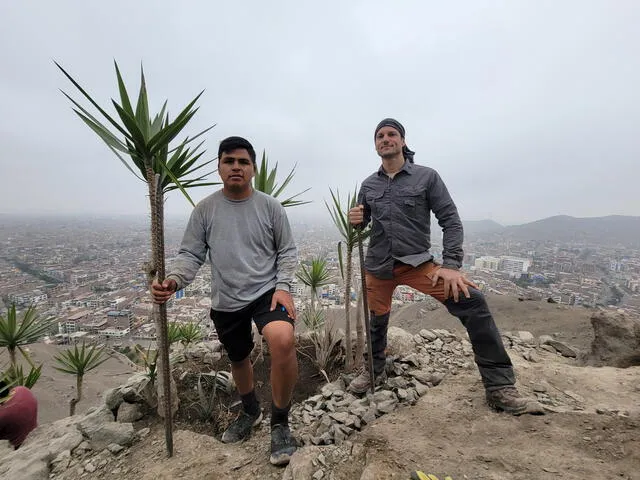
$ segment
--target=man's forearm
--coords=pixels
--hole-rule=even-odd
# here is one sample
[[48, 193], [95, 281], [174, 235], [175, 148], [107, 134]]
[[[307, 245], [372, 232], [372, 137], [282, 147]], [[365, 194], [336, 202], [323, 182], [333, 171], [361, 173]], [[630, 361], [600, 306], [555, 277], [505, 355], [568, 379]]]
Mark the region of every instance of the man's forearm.
[[443, 230], [443, 266], [447, 268], [457, 269], [461, 269], [464, 256], [462, 245], [463, 245], [463, 229], [460, 221], [460, 225], [453, 225]]
[[297, 251], [295, 247], [278, 255], [277, 264], [276, 285], [276, 289], [289, 291], [294, 278], [297, 267]]
[[185, 287], [191, 283], [195, 277], [199, 269], [204, 262], [204, 260], [190, 253], [184, 252], [179, 252], [179, 253], [175, 260], [172, 262], [170, 270], [166, 278], [175, 280], [177, 285], [177, 291]]

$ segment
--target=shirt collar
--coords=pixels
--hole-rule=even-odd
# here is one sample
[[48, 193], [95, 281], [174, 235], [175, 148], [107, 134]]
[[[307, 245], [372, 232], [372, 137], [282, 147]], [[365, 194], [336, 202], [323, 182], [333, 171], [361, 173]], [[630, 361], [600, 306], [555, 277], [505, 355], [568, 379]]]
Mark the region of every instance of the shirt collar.
[[[412, 168], [413, 164], [405, 159], [405, 161], [402, 167], [397, 173], [403, 171], [410, 175], [412, 174]], [[381, 165], [378, 170], [378, 175], [382, 174], [387, 175], [387, 174], [384, 170], [381, 163]]]

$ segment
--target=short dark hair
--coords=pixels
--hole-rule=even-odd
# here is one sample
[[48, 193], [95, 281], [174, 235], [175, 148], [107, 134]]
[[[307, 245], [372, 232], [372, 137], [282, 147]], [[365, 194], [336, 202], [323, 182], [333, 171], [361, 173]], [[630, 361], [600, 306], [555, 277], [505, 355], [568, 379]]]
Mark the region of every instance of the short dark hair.
[[218, 158], [219, 160], [223, 153], [229, 153], [237, 149], [245, 149], [247, 150], [255, 168], [257, 169], [256, 160], [256, 154], [254, 149], [252, 145], [249, 141], [244, 138], [237, 136], [232, 136], [226, 138], [220, 142], [218, 153]]

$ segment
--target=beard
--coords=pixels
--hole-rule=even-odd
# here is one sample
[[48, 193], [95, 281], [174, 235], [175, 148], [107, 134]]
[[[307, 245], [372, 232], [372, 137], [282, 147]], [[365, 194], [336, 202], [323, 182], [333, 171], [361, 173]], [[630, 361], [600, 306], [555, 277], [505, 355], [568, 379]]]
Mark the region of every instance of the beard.
[[402, 149], [400, 148], [388, 148], [381, 151], [378, 151], [379, 156], [383, 159], [390, 159], [395, 157], [402, 153]]

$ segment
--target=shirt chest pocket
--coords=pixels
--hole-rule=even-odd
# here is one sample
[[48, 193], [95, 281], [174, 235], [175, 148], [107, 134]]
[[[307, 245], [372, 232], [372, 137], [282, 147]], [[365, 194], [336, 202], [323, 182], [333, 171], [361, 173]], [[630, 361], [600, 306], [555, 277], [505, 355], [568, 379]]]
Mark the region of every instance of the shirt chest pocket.
[[389, 196], [386, 191], [370, 191], [365, 194], [365, 197], [368, 205], [371, 210], [372, 217], [378, 219], [385, 215], [389, 208], [388, 202]]
[[423, 189], [412, 187], [401, 187], [395, 193], [395, 202], [394, 202], [399, 209], [404, 212], [412, 215], [421, 210], [426, 210], [426, 195]]

